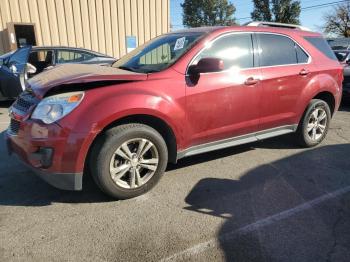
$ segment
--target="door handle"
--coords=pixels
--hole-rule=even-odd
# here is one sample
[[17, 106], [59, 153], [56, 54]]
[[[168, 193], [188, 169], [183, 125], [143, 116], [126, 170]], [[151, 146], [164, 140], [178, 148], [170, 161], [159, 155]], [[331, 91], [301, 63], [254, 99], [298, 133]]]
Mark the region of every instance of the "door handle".
[[306, 69], [302, 69], [299, 73], [299, 75], [304, 76], [308, 75], [310, 72], [310, 71]]
[[261, 80], [257, 79], [256, 79], [252, 77], [250, 77], [243, 83], [248, 86], [255, 85]]

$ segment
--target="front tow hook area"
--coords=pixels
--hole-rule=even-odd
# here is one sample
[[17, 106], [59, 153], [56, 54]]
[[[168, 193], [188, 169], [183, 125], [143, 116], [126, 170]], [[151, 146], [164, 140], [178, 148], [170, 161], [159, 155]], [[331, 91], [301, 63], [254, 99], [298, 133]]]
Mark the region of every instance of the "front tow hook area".
[[54, 152], [54, 149], [49, 147], [41, 147], [36, 151], [38, 152], [31, 153], [29, 156], [29, 161], [32, 163], [36, 163], [34, 166], [38, 168], [48, 168], [52, 165], [52, 161]]

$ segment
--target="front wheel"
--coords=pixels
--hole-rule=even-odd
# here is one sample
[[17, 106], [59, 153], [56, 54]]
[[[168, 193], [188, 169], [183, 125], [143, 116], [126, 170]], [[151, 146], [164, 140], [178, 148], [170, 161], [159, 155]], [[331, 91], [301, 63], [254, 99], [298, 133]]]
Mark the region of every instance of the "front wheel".
[[161, 135], [154, 129], [148, 126], [140, 124], [126, 124], [107, 130], [96, 142], [92, 150], [91, 159], [90, 159], [92, 175], [96, 183], [104, 192], [117, 199], [126, 199], [138, 196], [146, 192], [155, 186], [164, 172], [167, 164], [168, 156], [167, 147], [165, 142]]
[[317, 145], [323, 141], [327, 134], [329, 127], [331, 118], [331, 114], [329, 106], [325, 101], [318, 99], [312, 99], [307, 109], [302, 118], [297, 130], [296, 134], [299, 144], [305, 147], [312, 147]]

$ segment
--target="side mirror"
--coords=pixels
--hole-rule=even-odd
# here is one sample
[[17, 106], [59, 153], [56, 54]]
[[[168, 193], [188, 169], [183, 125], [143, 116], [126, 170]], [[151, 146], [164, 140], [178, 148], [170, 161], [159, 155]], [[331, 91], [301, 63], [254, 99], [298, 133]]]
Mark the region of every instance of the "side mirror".
[[216, 58], [203, 58], [195, 65], [190, 66], [189, 71], [193, 74], [208, 73], [215, 72], [219, 72], [224, 70], [224, 64], [223, 60]]
[[346, 61], [345, 61], [347, 65], [350, 65], [350, 59], [346, 59]]
[[36, 73], [37, 70], [35, 66], [29, 63], [27, 63], [26, 66], [26, 71], [28, 74], [32, 74]]
[[18, 73], [17, 68], [15, 65], [11, 65], [9, 68], [11, 72], [15, 74]]

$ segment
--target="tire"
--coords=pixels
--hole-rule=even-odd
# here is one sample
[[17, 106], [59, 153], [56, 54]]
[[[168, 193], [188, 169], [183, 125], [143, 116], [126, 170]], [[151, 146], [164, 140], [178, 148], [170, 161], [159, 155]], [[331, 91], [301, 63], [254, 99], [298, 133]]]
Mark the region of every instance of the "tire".
[[329, 129], [331, 118], [331, 112], [329, 106], [325, 101], [318, 99], [312, 99], [309, 104], [299, 124], [296, 134], [297, 142], [303, 147], [313, 147], [317, 145], [323, 141], [326, 136]]
[[166, 168], [168, 160], [168, 152], [166, 144], [163, 138], [155, 129], [143, 124], [132, 123], [118, 126], [108, 130], [97, 139], [93, 146], [89, 160], [92, 177], [101, 190], [112, 197], [118, 199], [129, 199], [144, 194], [155, 186], [163, 174]]

